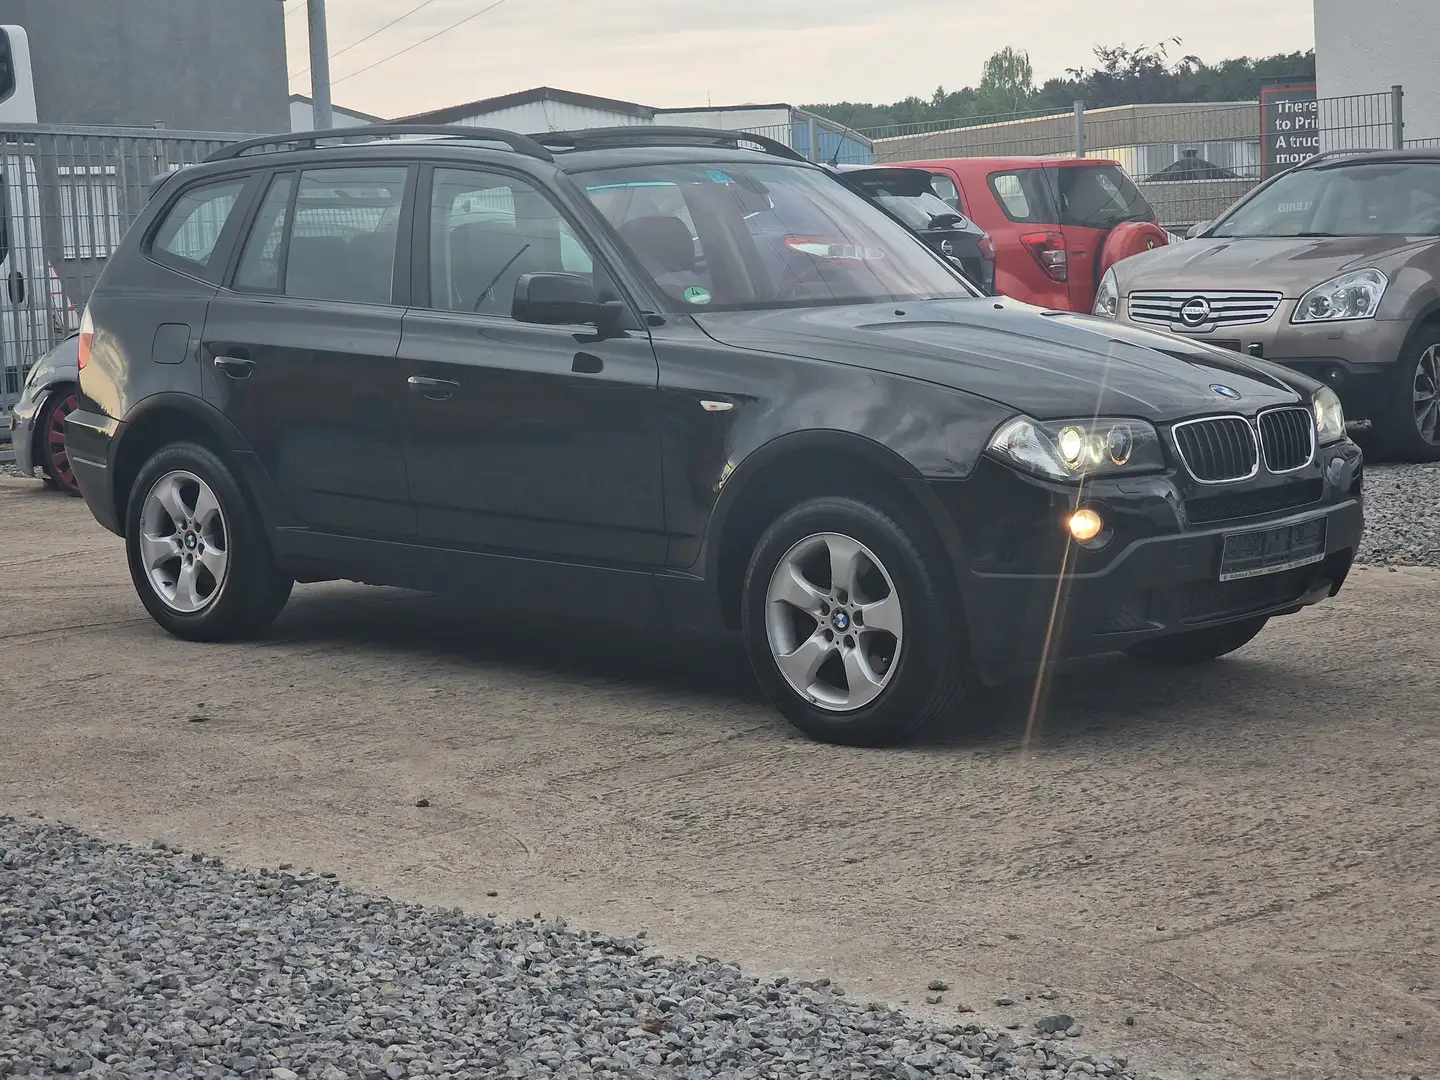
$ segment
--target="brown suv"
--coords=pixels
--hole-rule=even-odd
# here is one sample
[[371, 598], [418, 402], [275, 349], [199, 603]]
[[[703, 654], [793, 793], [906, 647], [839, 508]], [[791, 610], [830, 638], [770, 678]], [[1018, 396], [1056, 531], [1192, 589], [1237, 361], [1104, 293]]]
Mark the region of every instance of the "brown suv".
[[1185, 242], [1147, 252], [1116, 264], [1101, 282], [1094, 313], [1275, 361], [1325, 381], [1337, 391], [1349, 415], [1372, 419], [1378, 448], [1388, 455], [1411, 460], [1440, 460], [1440, 157], [1440, 150], [1328, 153], [1271, 179]]

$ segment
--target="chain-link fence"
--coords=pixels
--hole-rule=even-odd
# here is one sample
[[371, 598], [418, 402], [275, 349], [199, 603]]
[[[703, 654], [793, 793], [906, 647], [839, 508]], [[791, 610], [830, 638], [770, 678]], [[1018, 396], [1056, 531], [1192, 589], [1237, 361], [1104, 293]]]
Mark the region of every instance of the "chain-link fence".
[[78, 322], [78, 316], [106, 261], [147, 202], [154, 182], [174, 169], [199, 162], [220, 147], [244, 136], [213, 133], [174, 132], [161, 129], [90, 128], [19, 125], [0, 129], [0, 305], [0, 410], [14, 400], [31, 365]]

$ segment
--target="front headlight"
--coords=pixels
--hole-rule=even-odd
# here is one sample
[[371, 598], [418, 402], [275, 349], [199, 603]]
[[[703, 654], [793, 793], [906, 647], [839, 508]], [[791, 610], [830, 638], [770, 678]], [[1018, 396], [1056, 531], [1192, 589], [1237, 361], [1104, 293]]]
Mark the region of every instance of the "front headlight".
[[1334, 391], [1327, 387], [1322, 387], [1312, 396], [1312, 405], [1317, 431], [1318, 443], [1322, 446], [1336, 442], [1346, 437], [1347, 428], [1343, 408], [1340, 400]]
[[1119, 298], [1118, 285], [1113, 267], [1108, 269], [1100, 282], [1092, 312], [1094, 315], [1113, 319], [1118, 317]]
[[989, 442], [987, 451], [1009, 464], [1052, 480], [1066, 481], [1112, 474], [1163, 470], [1166, 465], [1156, 430], [1145, 421], [1106, 418], [1057, 421], [1038, 421], [1020, 415], [1000, 426]]
[[1325, 282], [1313, 288], [1301, 297], [1292, 316], [1292, 323], [1319, 323], [1374, 318], [1388, 284], [1388, 278], [1377, 269], [1363, 269], [1345, 274]]

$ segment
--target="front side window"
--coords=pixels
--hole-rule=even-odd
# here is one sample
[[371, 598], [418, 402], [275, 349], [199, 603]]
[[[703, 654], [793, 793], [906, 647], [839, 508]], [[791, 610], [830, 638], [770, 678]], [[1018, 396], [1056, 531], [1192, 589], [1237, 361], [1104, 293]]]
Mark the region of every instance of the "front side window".
[[202, 271], [207, 267], [222, 232], [244, 188], [246, 180], [242, 178], [194, 187], [182, 194], [170, 208], [154, 237], [152, 250], [182, 264], [191, 271]]
[[554, 204], [536, 189], [520, 179], [502, 174], [460, 169], [436, 169], [432, 185], [430, 221], [430, 308], [508, 317], [512, 310], [517, 282], [526, 273], [569, 273], [593, 278], [594, 260]]
[[[391, 303], [399, 220], [408, 170], [400, 167], [354, 167], [302, 171], [292, 200], [288, 193], [289, 177], [274, 180], [246, 247], [237, 285], [259, 288], [275, 288], [292, 297], [381, 305]], [[282, 269], [279, 282], [274, 277], [277, 262]]]
[[1394, 236], [1440, 236], [1440, 163], [1412, 162], [1390, 162], [1292, 170], [1269, 184], [1230, 213], [1209, 235], [1236, 238], [1259, 237]]
[[664, 293], [679, 304], [698, 310], [728, 310], [972, 296], [965, 284], [912, 233], [846, 186], [820, 170], [765, 161], [727, 162], [720, 164], [661, 164], [625, 167], [578, 174], [575, 178]]

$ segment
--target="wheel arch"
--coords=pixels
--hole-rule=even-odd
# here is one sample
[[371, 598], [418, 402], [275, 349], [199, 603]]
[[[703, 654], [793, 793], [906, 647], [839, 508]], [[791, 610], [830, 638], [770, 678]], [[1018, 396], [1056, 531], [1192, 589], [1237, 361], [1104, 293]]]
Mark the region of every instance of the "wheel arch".
[[711, 586], [721, 624], [732, 630], [739, 629], [742, 586], [749, 560], [761, 536], [778, 515], [808, 497], [823, 494], [875, 494], [913, 514], [921, 526], [931, 530], [949, 556], [957, 587], [962, 556], [958, 531], [919, 472], [899, 454], [873, 439], [840, 430], [814, 430], [781, 435], [753, 451], [726, 479], [709, 522], [700, 565]]
[[286, 513], [281, 500], [239, 431], [217, 409], [193, 395], [167, 392], [150, 396], [137, 403], [125, 416], [112, 456], [111, 479], [113, 498], [119, 520], [125, 522], [133, 486], [146, 461], [163, 446], [180, 441], [191, 441], [210, 449], [231, 467], [243, 492], [268, 525], [277, 524]]

